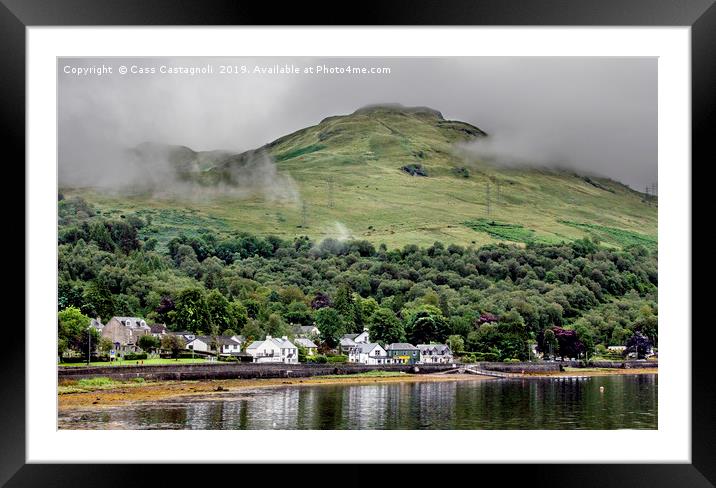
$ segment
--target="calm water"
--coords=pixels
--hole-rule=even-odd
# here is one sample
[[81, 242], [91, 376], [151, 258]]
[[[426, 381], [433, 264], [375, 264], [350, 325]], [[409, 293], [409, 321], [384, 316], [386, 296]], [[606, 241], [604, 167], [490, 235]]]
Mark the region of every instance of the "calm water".
[[324, 385], [272, 387], [118, 407], [60, 413], [59, 427], [65, 429], [446, 429], [657, 429], [657, 375], [625, 375], [582, 379], [493, 379], [478, 381], [395, 383], [368, 385]]

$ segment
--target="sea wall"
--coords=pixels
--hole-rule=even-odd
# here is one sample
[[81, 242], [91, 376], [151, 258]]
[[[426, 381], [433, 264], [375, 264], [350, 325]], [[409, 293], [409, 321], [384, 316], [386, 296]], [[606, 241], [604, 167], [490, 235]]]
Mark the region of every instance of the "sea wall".
[[565, 361], [561, 363], [563, 366], [579, 368], [581, 367], [596, 368], [616, 368], [623, 369], [646, 368], [658, 368], [658, 360], [628, 360], [626, 361], [590, 361], [586, 366], [580, 361]]
[[[149, 380], [184, 380], [278, 378], [294, 378], [327, 375], [345, 375], [378, 370], [403, 372], [417, 374], [428, 374], [448, 371], [456, 367], [452, 364], [385, 365], [339, 364], [297, 364], [210, 363], [206, 364], [131, 365], [98, 367], [58, 367], [58, 380], [72, 380], [95, 377], [107, 377], [119, 380], [126, 380], [139, 377]], [[517, 363], [483, 362], [465, 365], [490, 371], [513, 373], [527, 372], [532, 373], [557, 372], [566, 367], [581, 367], [580, 361], [565, 361], [563, 362], [525, 362]], [[658, 361], [627, 361], [617, 362], [601, 361], [592, 363], [588, 367], [607, 368], [658, 368]]]
[[383, 370], [422, 374], [432, 373], [454, 369], [451, 364], [439, 365], [372, 365], [350, 364], [243, 364], [212, 363], [206, 364], [159, 365], [147, 366], [138, 365], [103, 367], [62, 367], [58, 369], [58, 379], [65, 380], [88, 378], [101, 376], [121, 380], [141, 377], [148, 380], [185, 380], [255, 378], [286, 378], [341, 374], [339, 375], [360, 373], [375, 370]]
[[514, 363], [492, 362], [479, 362], [474, 365], [479, 369], [490, 371], [513, 373], [529, 372], [532, 373], [557, 372], [561, 371], [560, 364], [559, 362], [522, 362]]

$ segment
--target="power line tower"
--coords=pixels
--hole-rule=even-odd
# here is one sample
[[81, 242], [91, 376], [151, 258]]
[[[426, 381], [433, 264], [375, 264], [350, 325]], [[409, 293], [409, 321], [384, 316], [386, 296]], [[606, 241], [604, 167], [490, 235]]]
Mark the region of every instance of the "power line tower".
[[330, 208], [334, 208], [335, 204], [334, 199], [334, 181], [332, 176], [330, 176], [328, 180], [328, 207]]
[[491, 197], [490, 190], [491, 190], [490, 186], [490, 182], [488, 179], [486, 189], [486, 207], [487, 215], [488, 219], [491, 218]]

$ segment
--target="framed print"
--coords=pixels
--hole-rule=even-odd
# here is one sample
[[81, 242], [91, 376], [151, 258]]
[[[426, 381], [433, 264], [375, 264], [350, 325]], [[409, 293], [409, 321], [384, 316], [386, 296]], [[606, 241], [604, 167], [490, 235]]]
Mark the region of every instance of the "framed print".
[[418, 2], [407, 11], [394, 1], [358, 10], [350, 25], [331, 26], [326, 18], [231, 2], [127, 4], [80, 2], [2, 2], [3, 115], [7, 143], [26, 164], [26, 317], [24, 341], [13, 333], [7, 353], [2, 481], [13, 487], [31, 484], [87, 484], [109, 462], [118, 480], [152, 471], [145, 463], [479, 463], [498, 474], [503, 463], [524, 463], [520, 474], [532, 482], [566, 484], [576, 478], [606, 484], [710, 486], [716, 478], [711, 452], [714, 436], [708, 346], [691, 307], [692, 160], [708, 158], [716, 76], [712, 57], [716, 15], [712, 2], [591, 4], [542, 1], [529, 3], [451, 2], [439, 9]]

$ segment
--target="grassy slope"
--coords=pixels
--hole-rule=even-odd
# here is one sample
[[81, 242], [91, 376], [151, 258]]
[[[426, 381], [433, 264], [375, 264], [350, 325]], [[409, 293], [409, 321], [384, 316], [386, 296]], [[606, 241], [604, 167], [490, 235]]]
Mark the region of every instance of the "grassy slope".
[[[595, 233], [606, 243], [619, 246], [626, 242], [619, 231], [605, 231], [604, 227], [624, 230], [628, 238], [638, 233], [655, 243], [657, 228], [657, 210], [642, 201], [642, 195], [610, 180], [593, 178], [595, 185], [576, 175], [555, 171], [495, 168], [487, 165], [462, 161], [452, 150], [454, 144], [475, 138], [476, 127], [456, 122], [449, 122], [427, 113], [377, 109], [340, 117], [330, 117], [319, 124], [281, 138], [265, 147], [277, 161], [280, 171], [290, 173], [300, 189], [301, 202], [270, 202], [257, 197], [242, 200], [226, 198], [192, 202], [133, 197], [118, 198], [105, 194], [80, 192], [110, 215], [139, 210], [151, 214], [161, 242], [182, 231], [194, 232], [199, 228], [213, 229], [222, 233], [238, 230], [261, 234], [274, 234], [288, 238], [303, 234], [318, 238], [337, 236], [336, 221], [344, 224], [354, 237], [395, 246], [412, 243], [423, 245], [437, 241], [479, 245], [500, 240], [495, 235], [470, 228], [465, 222], [486, 218], [486, 192], [489, 181], [492, 198], [491, 219], [504, 223], [522, 225], [541, 241], [569, 240]], [[401, 165], [420, 163], [428, 170], [429, 177], [411, 176], [400, 170]], [[455, 175], [454, 168], [469, 167], [470, 178]], [[304, 205], [308, 226], [302, 228]], [[327, 193], [333, 187], [333, 206]], [[497, 202], [497, 182], [500, 186], [500, 198]], [[80, 193], [69, 190], [66, 194]]]

